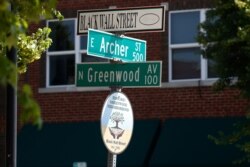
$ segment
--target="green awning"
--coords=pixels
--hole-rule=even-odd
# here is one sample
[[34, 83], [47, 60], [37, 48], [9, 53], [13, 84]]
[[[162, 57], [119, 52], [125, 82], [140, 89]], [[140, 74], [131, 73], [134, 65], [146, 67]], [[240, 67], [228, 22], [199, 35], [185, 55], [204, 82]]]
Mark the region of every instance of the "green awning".
[[[197, 166], [207, 167], [222, 166], [231, 166], [233, 161], [242, 156], [234, 147], [224, 146], [218, 146], [208, 139], [208, 134], [216, 135], [219, 130], [226, 131], [232, 130], [233, 123], [240, 119], [237, 118], [191, 118], [187, 119], [174, 119], [166, 120], [163, 124], [158, 120], [136, 120], [134, 124], [134, 129], [131, 141], [127, 149], [121, 154], [117, 156], [117, 167], [142, 167], [146, 166], [155, 167], [176, 166], [180, 167]], [[29, 126], [24, 127], [18, 135], [17, 162], [17, 167], [72, 167], [74, 162], [86, 162], [88, 167], [107, 167], [107, 151], [102, 140], [99, 122], [80, 122], [78, 123], [45, 123], [43, 129], [39, 132], [35, 127]]]
[[[74, 162], [86, 162], [88, 167], [107, 167], [107, 151], [102, 140], [100, 129], [100, 122], [82, 122], [80, 123], [45, 123], [42, 130], [38, 131], [35, 127], [29, 126], [24, 127], [18, 135], [17, 162], [17, 167], [72, 167]], [[148, 155], [148, 151], [153, 140], [154, 134], [160, 123], [158, 120], [143, 120], [134, 122], [134, 130], [131, 141], [127, 149], [121, 154], [117, 156], [117, 166], [124, 166], [128, 167], [137, 166], [143, 166], [145, 160]]]
[[86, 123], [71, 123], [49, 124], [45, 123], [42, 130], [38, 131], [35, 127], [29, 126], [24, 127], [21, 132], [18, 136], [17, 151], [17, 166], [20, 167], [72, 167], [74, 162], [90, 162], [94, 166], [102, 166], [106, 161], [106, 154], [107, 154], [105, 146], [102, 144], [102, 140], [99, 128], [99, 124], [95, 122], [90, 122]]
[[150, 167], [176, 166], [181, 167], [197, 166], [201, 167], [228, 166], [233, 166], [232, 162], [238, 159], [242, 156], [240, 153], [235, 147], [226, 145], [226, 146], [219, 145], [215, 145], [212, 141], [208, 139], [208, 134], [218, 136], [216, 132], [221, 131], [228, 132], [232, 131], [233, 124], [239, 120], [239, 118], [192, 118], [188, 119], [174, 119], [166, 120], [164, 124], [156, 146], [151, 158], [150, 163]]

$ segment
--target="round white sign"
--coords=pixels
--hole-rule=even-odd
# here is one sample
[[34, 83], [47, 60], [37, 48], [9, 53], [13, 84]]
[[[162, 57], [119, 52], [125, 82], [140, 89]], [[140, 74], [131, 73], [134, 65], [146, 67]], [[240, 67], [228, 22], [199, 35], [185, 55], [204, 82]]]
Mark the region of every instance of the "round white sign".
[[107, 97], [105, 102], [103, 106], [101, 117], [101, 128], [102, 138], [105, 145], [110, 152], [114, 154], [119, 154], [124, 151], [127, 147], [130, 141], [132, 135], [133, 129], [133, 123], [134, 121], [132, 108], [131, 104], [129, 100], [125, 94], [120, 92], [113, 92]]

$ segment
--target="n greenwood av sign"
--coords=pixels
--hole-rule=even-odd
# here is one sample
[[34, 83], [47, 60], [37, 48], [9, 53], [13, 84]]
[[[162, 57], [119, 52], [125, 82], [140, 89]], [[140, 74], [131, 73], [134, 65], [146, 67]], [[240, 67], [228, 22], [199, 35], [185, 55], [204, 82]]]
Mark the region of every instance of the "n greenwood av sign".
[[85, 63], [77, 64], [76, 69], [76, 87], [80, 87], [115, 86], [132, 87], [161, 87], [161, 81], [162, 61], [150, 61], [148, 62], [124, 63], [108, 64], [110, 63]]

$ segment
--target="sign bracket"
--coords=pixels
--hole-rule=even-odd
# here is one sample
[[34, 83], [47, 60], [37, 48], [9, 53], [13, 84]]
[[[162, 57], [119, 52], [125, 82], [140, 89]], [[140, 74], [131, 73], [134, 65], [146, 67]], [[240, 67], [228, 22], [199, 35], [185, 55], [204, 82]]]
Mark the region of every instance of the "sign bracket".
[[117, 31], [113, 33], [115, 34], [115, 35], [119, 37], [123, 37], [126, 33], [125, 31]]

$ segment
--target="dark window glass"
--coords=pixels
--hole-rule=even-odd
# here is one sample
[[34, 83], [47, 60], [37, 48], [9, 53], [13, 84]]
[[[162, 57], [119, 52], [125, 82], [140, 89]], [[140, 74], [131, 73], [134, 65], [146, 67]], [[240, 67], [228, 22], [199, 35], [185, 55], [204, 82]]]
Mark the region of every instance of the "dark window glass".
[[215, 62], [212, 60], [208, 59], [208, 78], [218, 78], [218, 75], [215, 69]]
[[73, 53], [72, 55], [68, 55], [52, 56], [48, 57], [50, 58], [50, 85], [61, 85], [74, 84], [74, 80], [75, 60], [75, 56]]
[[80, 49], [82, 50], [86, 50], [87, 48], [87, 36], [85, 35], [86, 36], [81, 36], [80, 39]]
[[171, 16], [171, 44], [177, 44], [192, 43], [196, 43], [196, 39], [198, 32], [198, 26], [200, 22], [200, 12], [198, 11], [195, 11], [193, 12], [172, 13]]
[[108, 59], [101, 58], [93, 56], [90, 56], [86, 54], [82, 54], [82, 62], [108, 62]]
[[49, 22], [49, 27], [50, 27], [52, 31], [50, 35], [50, 36], [53, 41], [52, 45], [50, 46], [49, 51], [59, 51], [74, 50], [75, 46], [74, 45], [75, 35], [74, 24], [74, 20], [67, 20], [63, 21]]
[[172, 69], [173, 79], [193, 79], [200, 78], [201, 72], [200, 48], [185, 48], [183, 49], [173, 49], [172, 52]]

